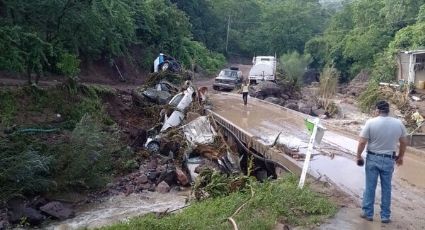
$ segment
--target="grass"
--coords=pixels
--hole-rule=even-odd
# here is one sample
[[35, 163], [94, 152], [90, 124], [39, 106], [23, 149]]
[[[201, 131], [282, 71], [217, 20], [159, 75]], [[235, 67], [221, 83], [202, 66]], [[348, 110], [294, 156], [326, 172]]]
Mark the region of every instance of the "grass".
[[279, 222], [295, 226], [312, 226], [335, 214], [337, 209], [335, 205], [323, 197], [320, 196], [308, 188], [301, 190], [297, 188], [297, 178], [290, 176], [272, 182], [258, 183], [253, 183], [252, 188], [255, 193], [251, 199], [251, 192], [239, 192], [233, 193], [228, 196], [207, 199], [200, 202], [194, 202], [187, 208], [182, 211], [175, 214], [170, 214], [160, 219], [153, 214], [149, 214], [144, 216], [132, 219], [129, 221], [102, 228], [106, 230], [139, 229], [162, 229], [166, 230], [171, 229], [233, 229], [227, 220], [242, 204], [247, 203], [238, 214], [233, 217], [240, 229], [272, 229]]

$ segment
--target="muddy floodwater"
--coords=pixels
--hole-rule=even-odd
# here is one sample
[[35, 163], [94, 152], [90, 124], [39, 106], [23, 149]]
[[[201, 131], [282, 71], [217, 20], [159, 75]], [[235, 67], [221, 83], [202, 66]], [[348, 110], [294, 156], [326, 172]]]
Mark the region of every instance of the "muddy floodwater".
[[[319, 229], [382, 229], [425, 229], [425, 153], [415, 154], [407, 150], [403, 165], [395, 168], [393, 187], [392, 217], [393, 223], [387, 226], [381, 225], [379, 215], [380, 190], [378, 184], [377, 196], [375, 206], [375, 218], [379, 221], [369, 222], [359, 218], [361, 200], [364, 187], [364, 167], [356, 166], [355, 157], [357, 146], [357, 136], [349, 135], [340, 129], [331, 125], [325, 125], [326, 130], [320, 145], [315, 148], [310, 166], [310, 174], [327, 179], [355, 198], [356, 202], [348, 204], [329, 223], [319, 227]], [[243, 105], [241, 94], [219, 93], [210, 96], [213, 106], [212, 110], [233, 124], [261, 141], [266, 145], [273, 143], [279, 133], [281, 133], [280, 140], [293, 147], [298, 148], [300, 153], [305, 153], [309, 137], [303, 119], [311, 117], [264, 101], [249, 97], [247, 106]], [[298, 165], [302, 167], [302, 161], [298, 161]], [[327, 121], [323, 124], [329, 124], [333, 121]]]
[[155, 212], [173, 211], [184, 207], [188, 192], [172, 192], [164, 194], [149, 192], [143, 193], [134, 193], [127, 196], [123, 195], [113, 196], [106, 199], [100, 202], [87, 204], [79, 207], [76, 211], [76, 215], [74, 218], [61, 222], [56, 222], [42, 228], [44, 229], [59, 230], [66, 229], [96, 228], [123, 221], [127, 221], [132, 217], [140, 216], [148, 213]]

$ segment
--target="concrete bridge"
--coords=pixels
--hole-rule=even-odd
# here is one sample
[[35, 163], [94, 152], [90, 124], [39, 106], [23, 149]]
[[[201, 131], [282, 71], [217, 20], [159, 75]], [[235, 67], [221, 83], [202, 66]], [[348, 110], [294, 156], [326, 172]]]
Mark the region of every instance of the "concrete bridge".
[[[242, 142], [267, 158], [278, 162], [283, 165], [290, 171], [297, 174], [301, 172], [303, 161], [303, 156], [307, 150], [309, 135], [304, 124], [304, 119], [312, 117], [265, 101], [254, 98], [248, 98], [248, 105], [244, 106], [240, 95], [227, 93], [211, 94], [210, 99], [214, 106], [209, 112], [219, 124], [236, 135]], [[357, 135], [343, 130], [342, 127], [337, 127], [326, 121], [322, 121], [322, 125], [327, 129], [320, 145], [316, 146], [312, 157], [309, 172], [310, 176], [326, 178], [360, 202], [364, 187], [364, 167], [357, 167], [355, 160], [357, 145]], [[422, 215], [425, 211], [425, 153], [410, 148], [406, 154], [403, 166], [396, 168], [393, 183], [393, 211], [395, 218], [406, 218], [411, 219], [420, 227], [411, 229], [425, 229], [425, 220]], [[350, 226], [351, 213], [347, 218], [346, 226]], [[353, 223], [353, 229], [358, 229], [358, 223]], [[360, 209], [355, 214], [354, 218], [357, 219]], [[417, 198], [414, 203], [409, 200]], [[366, 229], [376, 229], [367, 227]]]

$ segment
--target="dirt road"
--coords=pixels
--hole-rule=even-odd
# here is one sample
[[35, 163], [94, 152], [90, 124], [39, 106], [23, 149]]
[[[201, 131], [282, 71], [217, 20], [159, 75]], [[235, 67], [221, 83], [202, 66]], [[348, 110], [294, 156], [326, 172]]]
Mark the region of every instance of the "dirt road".
[[[342, 209], [335, 219], [331, 220], [329, 225], [323, 225], [321, 229], [353, 229], [379, 229], [381, 225], [379, 221], [369, 223], [359, 218], [360, 210], [359, 206], [364, 187], [364, 168], [359, 167], [355, 164], [354, 157], [357, 141], [350, 136], [343, 135], [336, 129], [331, 128], [325, 132], [321, 149], [316, 149], [314, 158], [312, 158], [310, 172], [317, 175], [327, 178], [356, 199], [357, 204], [347, 204], [346, 208]], [[271, 143], [281, 131], [290, 145], [296, 145], [302, 153], [307, 148], [308, 136], [305, 130], [303, 120], [306, 115], [295, 113], [281, 107], [252, 98], [248, 98], [248, 106], [244, 107], [240, 95], [225, 94], [214, 94], [210, 97], [214, 106], [213, 110], [232, 122], [236, 125], [260, 139], [265, 143]], [[425, 155], [417, 155], [406, 152], [405, 165], [396, 168], [393, 184], [393, 222], [384, 229], [425, 229], [425, 222], [423, 215], [425, 211], [425, 181], [421, 175], [425, 175]], [[377, 198], [375, 219], [379, 220], [379, 194]]]

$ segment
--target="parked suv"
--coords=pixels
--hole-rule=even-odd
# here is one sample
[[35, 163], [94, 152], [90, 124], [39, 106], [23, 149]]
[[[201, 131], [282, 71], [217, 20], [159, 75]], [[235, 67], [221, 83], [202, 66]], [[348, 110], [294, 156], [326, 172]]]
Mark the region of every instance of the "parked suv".
[[221, 70], [219, 74], [215, 79], [215, 81], [213, 85], [213, 89], [218, 90], [223, 90], [221, 89], [228, 90], [232, 90], [239, 86], [242, 82], [243, 78], [242, 72], [236, 67], [232, 67]]

